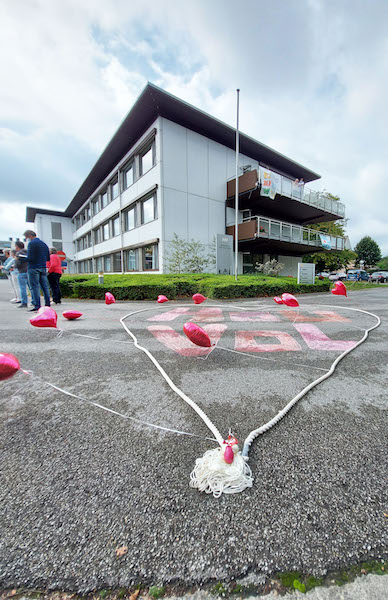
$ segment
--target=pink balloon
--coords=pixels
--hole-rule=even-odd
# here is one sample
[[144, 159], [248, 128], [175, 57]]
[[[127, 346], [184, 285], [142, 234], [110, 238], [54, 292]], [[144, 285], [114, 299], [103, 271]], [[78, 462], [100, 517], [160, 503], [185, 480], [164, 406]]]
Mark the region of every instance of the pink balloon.
[[107, 305], [112, 304], [116, 302], [115, 297], [110, 292], [106, 292], [105, 295], [105, 302]]
[[20, 365], [18, 359], [14, 355], [5, 353], [0, 353], [0, 380], [5, 380], [10, 378], [14, 376], [16, 372], [20, 369]]
[[186, 336], [195, 344], [202, 347], [211, 347], [212, 345], [210, 339], [208, 335], [202, 328], [192, 322], [188, 322], [183, 325], [183, 330]]
[[57, 328], [57, 315], [55, 311], [50, 307], [41, 307], [38, 311], [36, 315], [30, 319], [30, 323], [36, 327], [50, 327]]
[[199, 293], [197, 293], [193, 295], [192, 298], [195, 304], [200, 304], [206, 300], [207, 298], [201, 294]]
[[347, 289], [345, 285], [342, 281], [336, 281], [335, 284], [334, 288], [331, 291], [332, 294], [337, 295], [343, 295], [347, 297]]
[[168, 302], [168, 298], [164, 295], [159, 295], [157, 299], [157, 302], [160, 303]]
[[287, 293], [283, 293], [281, 297], [284, 304], [291, 307], [297, 307], [300, 305], [299, 304], [296, 298], [291, 294]]
[[233, 461], [234, 457], [234, 453], [232, 447], [228, 445], [225, 449], [224, 454], [224, 459], [227, 464], [231, 464]]
[[65, 318], [69, 320], [73, 320], [78, 318], [82, 316], [84, 314], [79, 311], [73, 310], [67, 310], [69, 311], [65, 311], [62, 313]]
[[273, 298], [275, 302], [279, 304], [283, 304], [283, 300], [280, 297], [276, 296]]

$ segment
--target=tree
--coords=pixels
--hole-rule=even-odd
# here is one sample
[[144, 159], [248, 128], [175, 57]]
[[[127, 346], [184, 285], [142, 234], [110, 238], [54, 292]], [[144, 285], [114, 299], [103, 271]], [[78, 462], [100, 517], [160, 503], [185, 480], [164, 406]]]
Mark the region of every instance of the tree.
[[304, 256], [302, 262], [315, 263], [317, 272], [328, 271], [332, 271], [342, 269], [346, 269], [348, 264], [356, 259], [356, 253], [350, 250], [345, 250], [341, 251], [319, 252], [313, 254]]
[[364, 236], [357, 244], [354, 249], [357, 255], [357, 260], [358, 264], [363, 259], [365, 267], [371, 267], [375, 265], [382, 257], [380, 248], [378, 244], [369, 236]]
[[192, 239], [189, 243], [174, 233], [172, 241], [170, 243], [170, 249], [166, 253], [166, 260], [168, 270], [173, 273], [198, 273], [203, 272], [206, 267], [212, 262], [212, 259], [205, 255], [205, 246], [199, 242]]
[[388, 256], [385, 256], [378, 262], [376, 266], [379, 268], [377, 269], [388, 271]]

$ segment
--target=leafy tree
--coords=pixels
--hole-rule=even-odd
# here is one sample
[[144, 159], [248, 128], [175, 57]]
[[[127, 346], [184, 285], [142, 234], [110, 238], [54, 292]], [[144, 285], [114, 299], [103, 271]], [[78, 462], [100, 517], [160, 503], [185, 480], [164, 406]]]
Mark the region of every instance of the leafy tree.
[[350, 250], [345, 250], [341, 251], [319, 252], [303, 256], [303, 262], [316, 263], [316, 272], [327, 271], [332, 271], [342, 269], [346, 269], [348, 264], [356, 259], [356, 253]]
[[173, 273], [198, 273], [203, 272], [206, 267], [212, 262], [212, 258], [205, 255], [205, 246], [199, 242], [192, 239], [189, 243], [174, 233], [172, 241], [170, 243], [170, 248], [166, 253], [167, 269]]
[[363, 260], [366, 267], [368, 266], [371, 267], [373, 266], [382, 259], [381, 252], [379, 245], [369, 236], [364, 236], [357, 244], [354, 249], [357, 255], [357, 262]]
[[388, 271], [388, 256], [385, 256], [378, 262], [376, 266], [379, 268], [377, 269]]

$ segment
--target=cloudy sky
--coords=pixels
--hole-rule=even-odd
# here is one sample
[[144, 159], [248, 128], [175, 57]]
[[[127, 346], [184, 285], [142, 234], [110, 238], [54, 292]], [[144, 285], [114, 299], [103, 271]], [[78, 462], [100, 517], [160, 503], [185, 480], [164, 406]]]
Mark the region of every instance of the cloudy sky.
[[0, 0], [0, 57], [0, 240], [22, 234], [27, 204], [64, 210], [148, 80], [233, 126], [235, 122], [235, 88], [241, 88], [240, 115], [241, 130], [321, 174], [323, 179], [309, 187], [327, 190], [342, 197], [349, 220], [347, 228], [353, 246], [365, 235], [370, 235], [380, 244], [383, 254], [388, 255], [388, 211], [386, 207], [386, 185], [388, 114], [388, 3], [383, 0], [245, 0], [241, 3], [228, 0], [45, 0]]

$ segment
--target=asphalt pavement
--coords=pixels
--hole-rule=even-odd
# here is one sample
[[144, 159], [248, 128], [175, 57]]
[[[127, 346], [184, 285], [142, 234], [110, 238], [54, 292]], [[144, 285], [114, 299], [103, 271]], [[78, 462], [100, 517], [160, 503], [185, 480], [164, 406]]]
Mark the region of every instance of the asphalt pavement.
[[[63, 300], [57, 323], [65, 332], [31, 327], [28, 313], [10, 303], [7, 282], [0, 281], [0, 351], [17, 355], [23, 369], [31, 372], [0, 383], [0, 500], [0, 586], [83, 591], [130, 586], [135, 583], [180, 583], [188, 588], [213, 581], [238, 579], [248, 574], [263, 576], [292, 569], [317, 576], [367, 560], [388, 558], [387, 449], [387, 392], [388, 288], [349, 293], [349, 299], [325, 294], [299, 296], [301, 309], [295, 313], [266, 299], [213, 303], [195, 307], [184, 301], [161, 306], [151, 302], [119, 303], [109, 306], [97, 301]], [[340, 307], [359, 308], [380, 315], [383, 324], [364, 343], [341, 362], [334, 375], [303, 398], [280, 423], [253, 443], [249, 460], [254, 476], [254, 487], [239, 494], [215, 498], [188, 487], [195, 460], [214, 445], [209, 431], [199, 417], [169, 388], [147, 356], [135, 347], [118, 320], [126, 314], [147, 309], [126, 319], [126, 324], [162, 365], [177, 386], [199, 404], [226, 437], [230, 427], [240, 441], [255, 428], [272, 418], [297, 392], [326, 371], [347, 343], [358, 341], [375, 318]], [[193, 319], [219, 337], [218, 346], [207, 356], [190, 355], [181, 333], [184, 321]], [[197, 434], [198, 438], [172, 433], [121, 418], [47, 386], [46, 382], [117, 411], [159, 426]], [[82, 319], [66, 322], [60, 313], [70, 307], [83, 311]], [[116, 551], [125, 546], [128, 550], [122, 556]], [[177, 316], [176, 308], [189, 310]]]

